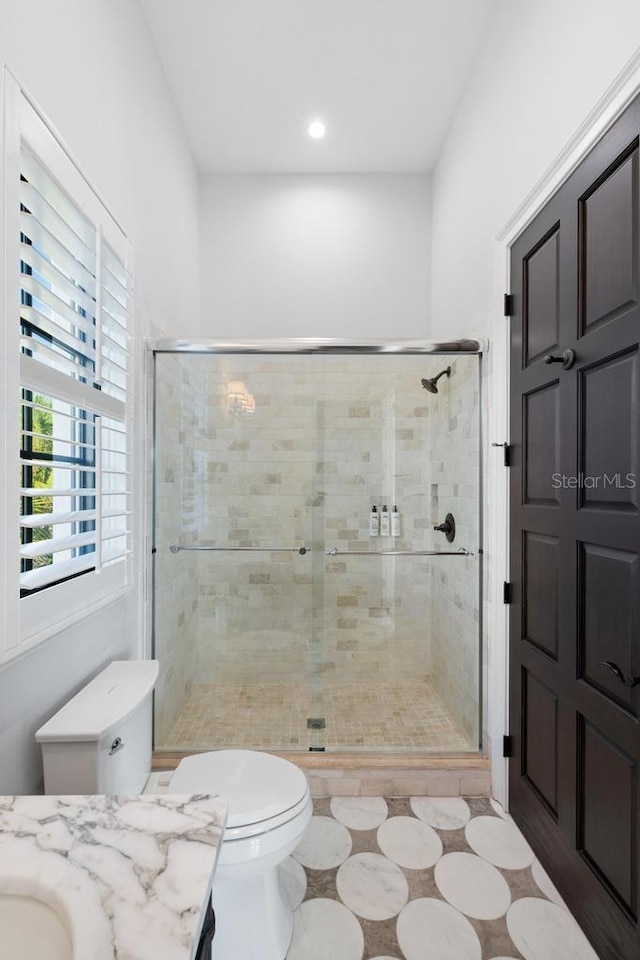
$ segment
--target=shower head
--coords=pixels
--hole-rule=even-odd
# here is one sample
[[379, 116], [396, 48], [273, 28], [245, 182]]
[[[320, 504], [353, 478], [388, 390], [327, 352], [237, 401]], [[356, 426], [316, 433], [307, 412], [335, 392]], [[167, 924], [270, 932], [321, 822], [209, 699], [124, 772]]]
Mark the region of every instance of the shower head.
[[449, 378], [451, 371], [451, 367], [449, 366], [433, 378], [427, 379], [425, 378], [421, 379], [421, 383], [424, 389], [431, 393], [436, 394], [438, 393], [437, 382], [441, 377], [445, 375]]

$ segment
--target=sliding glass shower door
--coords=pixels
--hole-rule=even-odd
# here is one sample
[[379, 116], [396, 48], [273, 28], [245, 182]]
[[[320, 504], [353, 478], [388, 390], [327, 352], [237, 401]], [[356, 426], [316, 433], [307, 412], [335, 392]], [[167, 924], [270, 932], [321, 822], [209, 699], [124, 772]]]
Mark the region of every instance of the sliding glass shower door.
[[[479, 737], [479, 359], [477, 355], [435, 356], [349, 352], [296, 354], [156, 352], [155, 363], [155, 463], [154, 646], [162, 668], [155, 709], [155, 749], [192, 750], [236, 746], [287, 752], [313, 749], [407, 753], [477, 750]], [[451, 543], [437, 530], [448, 512], [455, 516], [456, 536]], [[376, 536], [371, 535], [372, 506], [383, 520]], [[422, 384], [440, 374], [435, 394]]]

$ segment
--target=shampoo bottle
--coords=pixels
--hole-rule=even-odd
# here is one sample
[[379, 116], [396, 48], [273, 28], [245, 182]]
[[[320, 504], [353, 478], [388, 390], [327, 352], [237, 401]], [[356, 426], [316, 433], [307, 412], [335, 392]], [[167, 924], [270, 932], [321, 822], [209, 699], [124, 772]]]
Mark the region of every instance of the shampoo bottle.
[[391, 535], [394, 537], [400, 537], [400, 515], [398, 511], [397, 505], [393, 507], [393, 511], [391, 514]]
[[377, 508], [374, 504], [370, 513], [369, 522], [369, 532], [370, 536], [378, 536], [379, 532], [379, 515], [377, 511]]
[[390, 536], [390, 516], [387, 509], [386, 504], [382, 508], [382, 512], [380, 518], [380, 536]]

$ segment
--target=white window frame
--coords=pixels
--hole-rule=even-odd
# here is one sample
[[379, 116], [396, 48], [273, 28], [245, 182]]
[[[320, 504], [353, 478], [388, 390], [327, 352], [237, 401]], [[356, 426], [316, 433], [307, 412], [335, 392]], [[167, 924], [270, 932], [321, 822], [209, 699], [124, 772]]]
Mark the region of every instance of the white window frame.
[[[85, 618], [130, 592], [133, 580], [132, 553], [117, 563], [50, 586], [20, 599], [19, 570], [19, 496], [18, 487], [20, 434], [18, 424], [18, 408], [20, 392], [19, 255], [19, 184], [21, 143], [25, 142], [92, 223], [100, 226], [104, 237], [130, 274], [133, 252], [129, 239], [80, 170], [62, 141], [7, 68], [0, 63], [0, 98], [3, 120], [0, 126], [0, 267], [2, 273], [2, 319], [0, 323], [1, 375], [0, 396], [3, 414], [0, 420], [0, 446], [3, 468], [0, 484], [0, 537], [0, 612], [6, 628], [0, 636], [0, 663], [13, 659], [69, 626]], [[125, 422], [129, 447], [129, 470], [131, 465], [133, 389], [130, 375]], [[132, 366], [134, 360], [133, 339], [129, 328], [127, 348]], [[127, 510], [130, 515], [133, 499], [130, 492]], [[129, 551], [135, 539], [129, 534]], [[134, 322], [130, 307], [129, 321]]]

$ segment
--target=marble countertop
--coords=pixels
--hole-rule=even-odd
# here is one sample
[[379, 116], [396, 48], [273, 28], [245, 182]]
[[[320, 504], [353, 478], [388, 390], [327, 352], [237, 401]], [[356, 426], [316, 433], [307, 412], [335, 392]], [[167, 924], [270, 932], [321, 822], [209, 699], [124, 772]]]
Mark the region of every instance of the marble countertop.
[[134, 797], [102, 796], [38, 796], [0, 797], [0, 893], [34, 897], [48, 904], [64, 918], [74, 946], [74, 955], [83, 960], [191, 960], [195, 955], [226, 819], [226, 803], [221, 797], [208, 795], [146, 795]]

